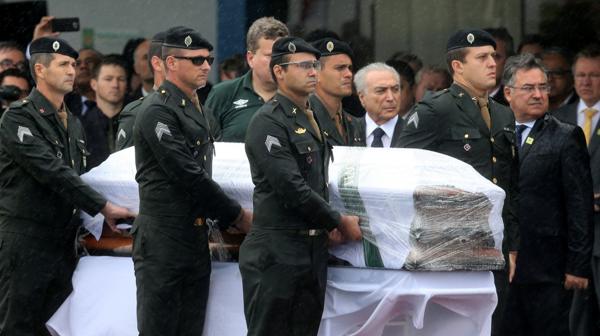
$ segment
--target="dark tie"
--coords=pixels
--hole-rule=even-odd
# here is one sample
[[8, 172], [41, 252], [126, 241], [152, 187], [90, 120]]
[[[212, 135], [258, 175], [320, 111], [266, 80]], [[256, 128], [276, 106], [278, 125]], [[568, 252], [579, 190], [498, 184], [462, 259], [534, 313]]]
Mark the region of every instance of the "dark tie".
[[371, 147], [376, 147], [380, 148], [384, 147], [383, 145], [382, 138], [385, 133], [384, 130], [378, 127], [372, 132], [373, 136], [373, 140], [371, 144]]
[[529, 127], [526, 125], [520, 124], [522, 125], [516, 125], [515, 131], [516, 135], [517, 148], [518, 147], [520, 149], [522, 145], [522, 138], [523, 132]]

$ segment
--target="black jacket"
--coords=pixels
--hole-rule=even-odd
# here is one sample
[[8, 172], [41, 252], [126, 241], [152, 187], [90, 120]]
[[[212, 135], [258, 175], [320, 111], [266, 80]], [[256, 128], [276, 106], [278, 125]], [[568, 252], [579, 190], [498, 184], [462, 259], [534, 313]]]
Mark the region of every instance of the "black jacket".
[[[253, 227], [273, 229], [323, 229], [332, 230], [340, 224], [340, 214], [328, 205], [328, 165], [331, 158], [331, 147], [327, 141], [320, 141], [303, 110], [286, 97], [278, 93], [274, 98], [259, 109], [251, 121], [247, 132], [245, 144], [253, 181], [255, 186], [253, 198], [254, 210]], [[326, 139], [322, 131], [321, 138]]]
[[562, 283], [565, 273], [588, 278], [591, 272], [592, 210], [593, 195], [588, 155], [584, 136], [581, 128], [559, 121], [548, 114], [537, 120], [519, 152], [520, 160], [520, 185], [519, 222], [521, 239], [514, 282], [519, 283], [551, 282]]
[[3, 226], [1, 230], [46, 237], [60, 237], [62, 231], [69, 222], [77, 207], [92, 215], [96, 214], [106, 205], [106, 200], [80, 179], [79, 174], [85, 172], [87, 151], [83, 130], [78, 118], [68, 113], [68, 127], [66, 131], [57, 115], [56, 110], [40, 92], [34, 89], [26, 99], [13, 103], [0, 120], [0, 217], [11, 218], [13, 223], [27, 222], [32, 224], [15, 224], [9, 228]]

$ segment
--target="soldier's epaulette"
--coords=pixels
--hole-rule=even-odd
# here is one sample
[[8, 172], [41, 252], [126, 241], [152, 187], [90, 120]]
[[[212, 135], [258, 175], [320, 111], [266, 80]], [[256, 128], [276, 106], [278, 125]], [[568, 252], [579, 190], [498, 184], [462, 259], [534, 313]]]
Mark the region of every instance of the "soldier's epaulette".
[[26, 99], [23, 99], [12, 102], [9, 106], [11, 108], [19, 108], [24, 106], [30, 103], [30, 100]]
[[447, 88], [442, 90], [441, 90], [431, 94], [431, 98], [434, 99], [439, 97], [449, 92], [449, 89]]
[[275, 99], [271, 99], [271, 100], [267, 102], [263, 105], [263, 109], [268, 112], [273, 112], [280, 104], [280, 102]]

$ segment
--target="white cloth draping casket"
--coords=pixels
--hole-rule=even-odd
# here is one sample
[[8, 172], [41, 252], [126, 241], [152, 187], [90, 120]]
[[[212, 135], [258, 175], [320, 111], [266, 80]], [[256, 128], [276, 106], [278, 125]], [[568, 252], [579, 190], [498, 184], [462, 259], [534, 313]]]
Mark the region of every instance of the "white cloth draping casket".
[[[501, 252], [503, 226], [501, 215], [504, 196], [504, 191], [480, 175], [469, 165], [459, 160], [431, 151], [409, 149], [334, 147], [334, 161], [330, 166], [329, 178], [330, 200], [333, 207], [343, 213], [360, 215], [364, 241], [348, 244], [331, 249], [332, 253], [358, 267], [371, 266], [398, 269], [403, 267], [420, 270], [489, 270], [502, 268], [504, 263]], [[113, 202], [137, 212], [139, 201], [135, 172], [134, 148], [129, 148], [113, 154], [100, 166], [83, 175], [83, 179]], [[213, 162], [213, 179], [219, 183], [228, 195], [239, 201], [243, 207], [251, 209], [253, 185], [243, 144], [231, 143], [216, 143], [216, 156]], [[100, 236], [102, 219], [101, 214], [92, 219], [84, 213], [86, 226], [96, 237]]]
[[[410, 272], [394, 270], [350, 268], [329, 268], [325, 306], [319, 336], [359, 335], [368, 336], [391, 335], [418, 336], [456, 335], [467, 336], [482, 336], [491, 334], [491, 316], [497, 301], [492, 272]], [[85, 257], [80, 260], [73, 277], [73, 292], [46, 325], [54, 336], [137, 336], [136, 317], [136, 291], [133, 264], [130, 258], [118, 257]], [[230, 336], [245, 335], [247, 331], [244, 318], [241, 277], [237, 263], [214, 263], [212, 272], [204, 335], [211, 336]]]

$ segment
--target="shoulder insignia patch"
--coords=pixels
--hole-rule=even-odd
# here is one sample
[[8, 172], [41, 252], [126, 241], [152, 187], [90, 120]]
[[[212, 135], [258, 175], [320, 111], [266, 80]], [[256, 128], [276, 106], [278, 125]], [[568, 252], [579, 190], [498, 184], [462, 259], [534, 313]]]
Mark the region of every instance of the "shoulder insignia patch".
[[416, 110], [409, 118], [407, 122], [407, 125], [410, 125], [412, 122], [414, 125], [415, 129], [418, 128], [419, 118], [418, 113]]
[[170, 131], [167, 125], [163, 123], [159, 122], [157, 122], [157, 124], [155, 128], [155, 132], [159, 141], [160, 141], [164, 133], [165, 134], [171, 136], [172, 136]]
[[22, 126], [18, 126], [17, 133], [18, 139], [19, 137], [20, 142], [23, 142], [24, 136], [27, 135], [34, 137], [33, 136], [29, 128], [27, 127]]
[[279, 141], [276, 137], [269, 135], [266, 136], [265, 144], [269, 153], [271, 152], [272, 146], [276, 146], [281, 147], [281, 145]]

